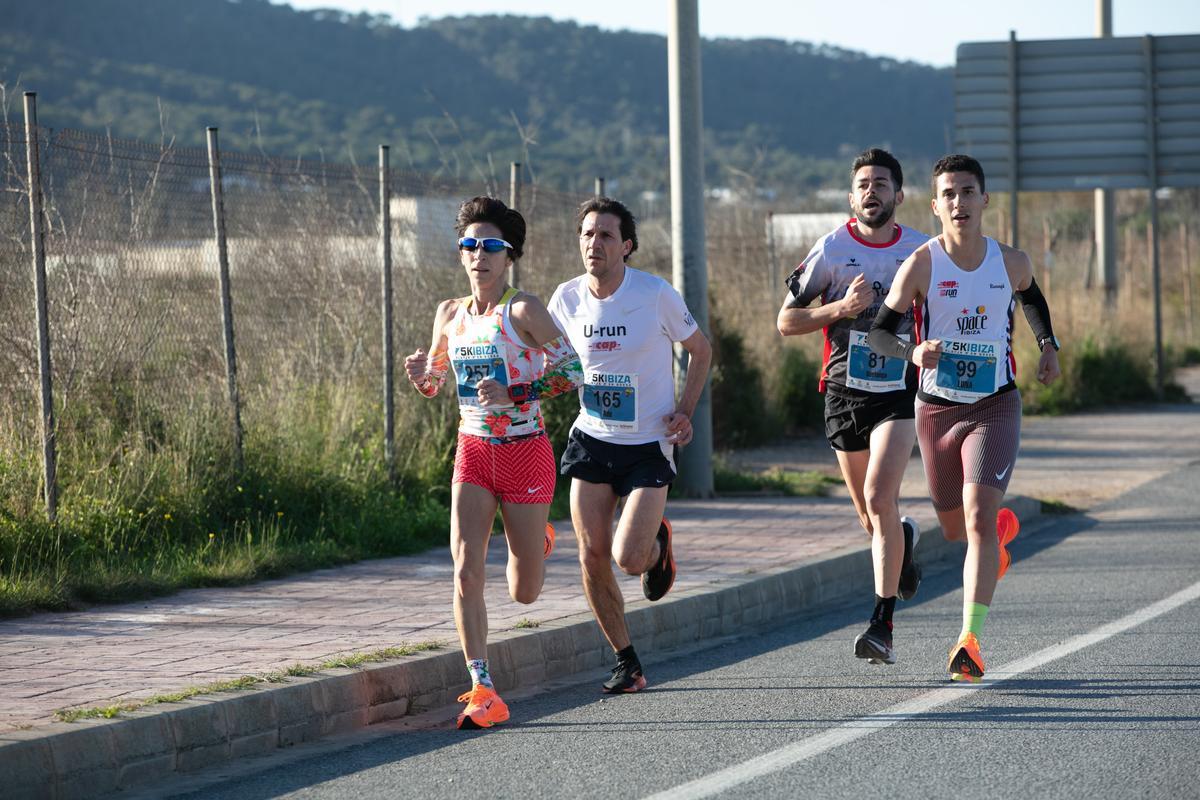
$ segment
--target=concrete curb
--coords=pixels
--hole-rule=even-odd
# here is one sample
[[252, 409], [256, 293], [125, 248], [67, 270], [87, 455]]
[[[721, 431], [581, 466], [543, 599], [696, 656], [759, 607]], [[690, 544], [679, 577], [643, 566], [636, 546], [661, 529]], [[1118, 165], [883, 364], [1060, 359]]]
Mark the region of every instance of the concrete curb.
[[[275, 686], [155, 706], [120, 719], [80, 721], [0, 734], [0, 768], [6, 798], [82, 798], [143, 786], [178, 772], [187, 772], [446, 706], [469, 687], [458, 650], [347, 670], [337, 670]], [[745, 631], [793, 615], [805, 607], [871, 589], [870, 551], [863, 542], [814, 559], [799, 566], [752, 574], [673, 594], [663, 602], [628, 609], [630, 634], [644, 652], [663, 651]], [[611, 666], [611, 651], [590, 613], [580, 613], [528, 629], [497, 633], [488, 647], [500, 691], [533, 685]], [[946, 541], [936, 528], [924, 532], [918, 551], [922, 565], [962, 556], [962, 544]], [[1005, 502], [1025, 521], [1040, 516], [1041, 502], [1027, 497], [1009, 497]]]

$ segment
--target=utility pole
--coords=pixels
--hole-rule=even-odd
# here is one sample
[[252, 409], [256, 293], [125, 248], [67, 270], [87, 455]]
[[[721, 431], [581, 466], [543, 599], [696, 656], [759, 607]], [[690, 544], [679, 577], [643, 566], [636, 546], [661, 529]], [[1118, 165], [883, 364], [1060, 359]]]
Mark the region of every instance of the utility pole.
[[[1096, 285], [1104, 290], [1106, 303], [1111, 306], [1115, 305], [1117, 290], [1117, 273], [1115, 257], [1115, 199], [1113, 190], [1103, 189], [1094, 189], [1094, 220], [1096, 260], [1094, 276]], [[1112, 38], [1112, 0], [1096, 0], [1096, 37], [1101, 38]]]
[[[669, 111], [673, 281], [703, 333], [709, 336], [707, 277], [705, 239], [699, 20], [697, 0], [672, 0], [668, 41]], [[679, 473], [676, 485], [685, 496], [705, 497], [713, 494], [711, 390], [707, 380], [692, 418], [693, 440], [678, 452]], [[681, 393], [686, 377], [688, 360], [686, 350], [676, 345], [676, 389]]]

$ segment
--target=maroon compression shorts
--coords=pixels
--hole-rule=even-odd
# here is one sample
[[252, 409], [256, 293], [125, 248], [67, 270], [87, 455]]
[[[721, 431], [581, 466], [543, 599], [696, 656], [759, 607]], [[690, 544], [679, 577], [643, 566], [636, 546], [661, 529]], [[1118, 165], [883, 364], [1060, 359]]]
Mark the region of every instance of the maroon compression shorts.
[[968, 404], [940, 405], [916, 399], [916, 421], [917, 435], [932, 502], [936, 510], [944, 511], [963, 506], [962, 488], [965, 483], [981, 484], [1006, 491], [1015, 463], [1019, 446], [1021, 419], [1021, 400], [1019, 391], [1014, 389]]

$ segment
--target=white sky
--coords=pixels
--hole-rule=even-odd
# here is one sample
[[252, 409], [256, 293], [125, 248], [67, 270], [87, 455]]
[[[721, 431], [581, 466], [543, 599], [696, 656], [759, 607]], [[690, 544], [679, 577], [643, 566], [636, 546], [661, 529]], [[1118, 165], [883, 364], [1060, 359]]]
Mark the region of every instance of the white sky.
[[[1053, 39], [1095, 36], [1097, 0], [1000, 0], [957, 2], [946, 0], [901, 0], [889, 3], [871, 2], [847, 3], [834, 0], [700, 0], [700, 25], [702, 37], [773, 38], [830, 44], [870, 54], [943, 66], [952, 65], [958, 42], [1006, 40], [1013, 29], [1020, 39]], [[666, 35], [669, 0], [603, 0], [597, 3], [538, 0], [457, 0], [451, 3], [435, 0], [290, 0], [295, 9], [334, 8], [352, 12], [386, 13], [404, 27], [413, 27], [421, 17], [465, 16], [483, 14], [512, 14], [550, 17], [614, 30], [625, 29]], [[1200, 0], [1113, 0], [1113, 36], [1167, 35], [1200, 33]], [[872, 12], [880, 22], [871, 28], [866, 26]], [[486, 46], [488, 32], [480, 30], [481, 45]], [[854, 7], [865, 9], [860, 17], [848, 12]]]

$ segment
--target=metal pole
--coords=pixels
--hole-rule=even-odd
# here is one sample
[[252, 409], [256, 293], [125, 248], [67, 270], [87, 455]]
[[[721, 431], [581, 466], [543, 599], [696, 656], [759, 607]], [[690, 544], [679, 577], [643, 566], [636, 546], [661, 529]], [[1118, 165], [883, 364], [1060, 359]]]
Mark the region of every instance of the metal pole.
[[773, 217], [773, 211], [768, 211], [766, 218], [766, 238], [768, 266], [767, 273], [768, 287], [769, 291], [774, 292], [777, 288], [777, 272], [775, 235]]
[[237, 379], [237, 367], [230, 282], [218, 141], [218, 129], [210, 126], [207, 130], [207, 138], [210, 172], [210, 179], [214, 224], [218, 260], [219, 282], [223, 327], [228, 393], [233, 427], [235, 466], [238, 472], [242, 472], [244, 467], [243, 450], [243, 434], [240, 416], [240, 400]]
[[[1094, 192], [1094, 219], [1096, 260], [1095, 265], [1095, 283], [1105, 292], [1105, 301], [1110, 307], [1115, 304], [1118, 285], [1115, 252], [1116, 237], [1115, 226], [1115, 193], [1111, 190], [1097, 188]], [[1096, 37], [1101, 38], [1112, 38], [1112, 0], [1096, 0]]]
[[[517, 162], [511, 162], [510, 169], [510, 190], [509, 207], [514, 210], [519, 210], [521, 203], [520, 180], [520, 170], [521, 164]], [[518, 259], [513, 259], [510, 269], [509, 278], [510, 285], [519, 289], [520, 274], [519, 269], [519, 263]]]
[[391, 245], [390, 186], [390, 170], [389, 147], [381, 144], [379, 150], [380, 245], [383, 352], [384, 414], [384, 453], [389, 483], [396, 481], [395, 439], [393, 324], [392, 253]]
[[1181, 252], [1181, 259], [1183, 290], [1186, 313], [1186, 334], [1188, 346], [1194, 343], [1194, 311], [1192, 279], [1188, 225], [1186, 221], [1180, 224]]
[[1158, 183], [1156, 116], [1157, 112], [1154, 79], [1154, 36], [1146, 35], [1143, 40], [1146, 80], [1145, 84], [1148, 134], [1148, 159], [1150, 230], [1150, 245], [1154, 306], [1156, 376], [1155, 386], [1157, 398], [1162, 401], [1165, 380], [1164, 371], [1161, 284], [1159, 249], [1157, 191]]
[[599, 198], [605, 196], [605, 177], [596, 176], [594, 184], [594, 197]]
[[[672, 0], [668, 41], [670, 168], [671, 175], [673, 280], [702, 331], [709, 336], [703, 175], [700, 41], [698, 19], [698, 0]], [[685, 496], [711, 496], [713, 492], [711, 391], [708, 379], [692, 418], [694, 437], [691, 443], [679, 451], [679, 474], [676, 485]], [[677, 392], [681, 391], [686, 379], [687, 353], [682, 347], [676, 346], [676, 376]]]
[[36, 317], [39, 359], [41, 427], [43, 452], [44, 501], [49, 522], [55, 523], [57, 518], [56, 433], [53, 400], [47, 282], [45, 260], [45, 242], [36, 103], [36, 93], [27, 91], [24, 95], [24, 106], [27, 152], [27, 171], [31, 228], [31, 244], [34, 274]]
[[1019, 169], [1018, 165], [1019, 151], [1019, 98], [1018, 48], [1016, 32], [1010, 30], [1008, 53], [1009, 109], [1009, 175], [1010, 179], [1009, 206], [1010, 229], [1009, 234], [1009, 245], [1014, 248], [1019, 248]]

